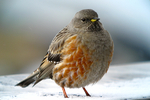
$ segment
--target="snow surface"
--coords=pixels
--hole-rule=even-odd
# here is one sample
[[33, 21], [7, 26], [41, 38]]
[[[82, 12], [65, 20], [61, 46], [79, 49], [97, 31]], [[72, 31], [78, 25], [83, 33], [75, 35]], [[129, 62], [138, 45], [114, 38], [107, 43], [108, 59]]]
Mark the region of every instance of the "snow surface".
[[[91, 95], [91, 97], [86, 97], [84, 91], [80, 88], [72, 89], [66, 88], [66, 91], [69, 97], [67, 99], [82, 100], [84, 99], [91, 100], [131, 100], [133, 99], [146, 100], [150, 99], [150, 62], [145, 62], [147, 63], [142, 63], [126, 65], [116, 66], [110, 66], [109, 70], [105, 76], [98, 83], [89, 85], [90, 86], [86, 86], [86, 88]], [[23, 88], [14, 85], [16, 84], [29, 75], [30, 74], [22, 74], [20, 75], [15, 75], [1, 76], [0, 79], [0, 100], [56, 100], [60, 99], [62, 100], [66, 99], [63, 95], [62, 90], [53, 80], [49, 79], [44, 80], [37, 84], [36, 86], [32, 87], [32, 85], [29, 86], [25, 88]]]

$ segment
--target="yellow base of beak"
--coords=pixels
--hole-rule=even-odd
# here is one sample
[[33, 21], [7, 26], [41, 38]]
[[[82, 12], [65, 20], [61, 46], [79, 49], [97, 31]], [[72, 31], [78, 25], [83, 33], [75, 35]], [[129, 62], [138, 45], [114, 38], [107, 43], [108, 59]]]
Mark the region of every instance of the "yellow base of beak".
[[97, 21], [97, 19], [91, 19], [92, 23], [93, 22]]

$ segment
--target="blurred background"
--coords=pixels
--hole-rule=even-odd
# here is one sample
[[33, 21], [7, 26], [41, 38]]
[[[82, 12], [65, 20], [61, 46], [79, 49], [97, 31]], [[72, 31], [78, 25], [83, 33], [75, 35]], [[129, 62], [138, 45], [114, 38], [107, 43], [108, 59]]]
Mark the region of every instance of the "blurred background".
[[0, 0], [0, 75], [4, 75], [24, 73], [30, 73], [34, 71], [40, 64], [48, 48], [50, 43], [55, 35], [70, 22], [73, 17], [75, 13], [83, 9], [93, 9], [98, 13], [100, 20], [103, 24], [106, 30], [108, 30], [114, 40], [115, 48], [113, 59], [111, 65], [125, 64], [129, 63], [133, 63], [146, 61], [150, 61], [150, 4], [150, 0], [61, 0], [63, 1], [55, 0]]

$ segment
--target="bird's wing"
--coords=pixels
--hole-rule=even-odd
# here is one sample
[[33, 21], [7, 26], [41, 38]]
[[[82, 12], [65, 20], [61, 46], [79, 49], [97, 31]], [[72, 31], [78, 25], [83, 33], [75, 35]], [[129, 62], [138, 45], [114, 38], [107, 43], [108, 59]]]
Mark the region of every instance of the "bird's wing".
[[40, 68], [38, 68], [28, 77], [16, 85], [19, 86], [17, 85], [24, 87], [25, 87], [34, 82], [35, 81], [34, 85], [35, 85], [42, 80], [46, 78], [51, 78], [53, 77], [52, 74], [53, 69], [56, 64], [57, 64], [62, 60], [61, 55], [61, 51], [63, 48], [64, 43], [66, 39], [73, 35], [73, 33], [69, 33], [67, 29], [67, 27], [66, 27], [58, 33], [54, 38], [43, 60], [42, 61], [42, 62], [39, 67]]
[[49, 47], [49, 48], [46, 55], [43, 60], [39, 68], [37, 69], [41, 71], [40, 72], [35, 83], [34, 82], [34, 86], [36, 84], [43, 79], [47, 78], [48, 77], [52, 78], [53, 77], [52, 74], [53, 69], [56, 64], [57, 64], [62, 60], [61, 55], [61, 51], [63, 48], [64, 43], [66, 39], [73, 35], [74, 34], [69, 33], [67, 29], [67, 27], [66, 27], [58, 33], [54, 38], [50, 46]]

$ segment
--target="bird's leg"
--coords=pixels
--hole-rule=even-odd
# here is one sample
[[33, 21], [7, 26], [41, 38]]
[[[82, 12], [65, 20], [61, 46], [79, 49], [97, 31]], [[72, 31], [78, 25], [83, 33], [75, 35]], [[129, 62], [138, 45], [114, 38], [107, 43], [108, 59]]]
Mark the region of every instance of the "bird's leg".
[[62, 90], [65, 98], [69, 98], [68, 97], [67, 95], [64, 87], [62, 87]]
[[87, 96], [91, 96], [87, 91], [85, 88], [86, 87], [82, 87], [86, 95]]

